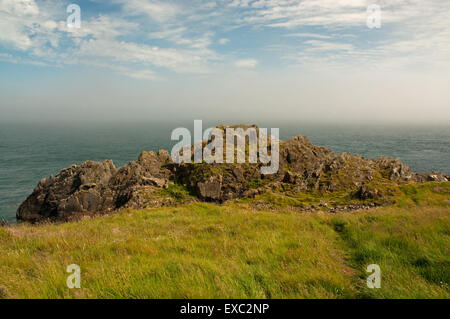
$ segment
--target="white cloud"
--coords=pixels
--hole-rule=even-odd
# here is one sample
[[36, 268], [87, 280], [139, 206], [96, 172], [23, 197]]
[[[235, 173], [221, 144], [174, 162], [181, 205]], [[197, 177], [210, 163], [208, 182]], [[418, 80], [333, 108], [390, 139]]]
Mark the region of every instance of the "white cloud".
[[205, 73], [209, 72], [208, 66], [206, 62], [208, 61], [208, 56], [202, 56], [197, 51], [169, 49], [160, 48], [156, 46], [151, 46], [129, 42], [118, 41], [103, 39], [94, 40], [90, 39], [82, 42], [77, 53], [77, 57], [108, 58], [115, 62], [126, 63], [132, 63], [167, 68], [179, 73]]
[[[313, 61], [318, 65], [326, 63], [339, 64], [347, 68], [368, 63], [376, 63], [380, 66], [399, 68], [411, 66], [424, 65], [439, 67], [450, 67], [450, 20], [448, 16], [450, 12], [450, 2], [438, 0], [423, 1], [419, 0], [382, 0], [377, 2], [381, 7], [382, 26], [380, 30], [371, 30], [366, 27], [368, 14], [366, 8], [374, 1], [364, 0], [259, 0], [250, 3], [251, 10], [246, 10], [240, 19], [241, 23], [254, 26], [259, 25], [288, 31], [286, 36], [304, 38], [314, 38], [322, 41], [308, 41], [292, 43], [288, 46], [280, 47], [279, 51], [282, 56], [292, 61], [296, 61], [304, 65]], [[311, 30], [311, 28], [318, 29], [317, 33], [305, 32], [292, 32], [301, 29]], [[352, 37], [353, 41], [343, 41], [344, 33], [347, 38]]]
[[33, 44], [33, 42], [28, 31], [32, 29], [33, 25], [28, 21], [36, 19], [36, 18], [39, 13], [39, 10], [34, 0], [0, 0], [0, 41], [11, 45], [15, 48], [21, 50], [28, 50]]
[[349, 52], [354, 50], [355, 49], [353, 45], [352, 44], [335, 42], [326, 41], [318, 40], [309, 40], [304, 42], [305, 47], [306, 45], [306, 50], [312, 52], [312, 51], [316, 52], [335, 51], [347, 51]]
[[254, 68], [258, 65], [258, 61], [254, 59], [243, 59], [235, 62], [235, 66], [236, 66], [240, 68]]
[[231, 7], [245, 7], [243, 8], [249, 7], [249, 2], [250, 4], [251, 0], [234, 0], [228, 5]]
[[182, 35], [186, 30], [186, 28], [184, 27], [180, 27], [172, 29], [167, 29], [160, 31], [156, 32], [152, 32], [149, 34], [149, 38], [157, 39], [161, 39], [178, 38], [182, 36]]
[[39, 14], [39, 9], [37, 5], [34, 0], [0, 0], [0, 10], [15, 16], [22, 17], [31, 16], [35, 16]]
[[317, 33], [290, 33], [285, 35], [287, 37], [291, 37], [308, 38], [313, 38], [324, 39], [328, 39], [332, 38], [331, 36], [319, 34]]
[[144, 14], [156, 21], [161, 22], [174, 18], [181, 10], [178, 6], [172, 3], [162, 1], [142, 0], [115, 0], [122, 4], [125, 11], [129, 14]]
[[60, 23], [60, 30], [70, 33], [70, 36], [78, 38], [84, 38], [90, 36], [97, 38], [103, 38], [112, 39], [121, 36], [129, 35], [132, 32], [138, 30], [139, 26], [137, 23], [131, 22], [122, 18], [108, 16], [106, 15], [100, 15], [92, 19], [83, 21], [83, 25], [82, 28], [68, 28], [65, 22]]
[[[169, 69], [178, 73], [209, 73], [208, 63], [218, 57], [209, 47], [213, 33], [204, 31], [202, 36], [184, 36], [185, 27], [171, 28], [165, 28], [158, 32], [150, 32], [150, 38], [163, 38], [174, 43], [179, 47], [165, 48], [132, 41], [124, 41], [120, 38], [138, 32], [140, 25], [125, 17], [106, 15], [101, 15], [82, 21], [82, 29], [67, 28], [65, 20], [58, 20], [48, 12], [39, 9], [34, 0], [0, 0], [0, 42], [13, 48], [27, 52], [30, 56], [58, 64], [86, 63], [86, 59], [90, 59], [90, 64], [104, 67], [109, 64], [110, 68], [120, 73], [134, 78], [149, 79], [156, 79], [156, 72], [148, 68], [156, 67]], [[155, 1], [127, 1], [122, 3], [128, 10], [125, 15], [143, 13], [159, 21], [171, 18], [178, 12], [177, 5]], [[129, 65], [147, 65], [146, 70], [134, 71]], [[4, 55], [2, 60], [21, 61], [11, 55]], [[57, 48], [61, 39], [65, 41], [65, 48]]]
[[[275, 28], [285, 40], [279, 43], [269, 37], [260, 49], [269, 49], [290, 63], [303, 65], [310, 62], [324, 65], [328, 63], [345, 66], [360, 65], [369, 62], [392, 66], [399, 65], [407, 67], [408, 63], [419, 65], [449, 66], [450, 62], [450, 2], [438, 0], [379, 0], [382, 10], [382, 29], [370, 31], [366, 26], [367, 13], [365, 8], [374, 1], [364, 0], [240, 0], [217, 1], [193, 0], [188, 4], [180, 0], [114, 0], [121, 10], [108, 14], [103, 14], [82, 20], [82, 29], [67, 29], [65, 22], [66, 13], [62, 3], [58, 4], [58, 14], [52, 11], [52, 4], [30, 0], [0, 0], [0, 43], [14, 51], [19, 50], [29, 54], [28, 60], [59, 64], [74, 63], [88, 58], [95, 61], [105, 60], [106, 64], [118, 63], [126, 69], [134, 69], [139, 64], [145, 65], [145, 70], [164, 68], [180, 73], [204, 73], [220, 69], [220, 63], [231, 60], [229, 56], [224, 56], [210, 48], [213, 42], [223, 45], [230, 43], [228, 38], [214, 39], [222, 31], [232, 32], [236, 27], [247, 28], [256, 34], [265, 32], [266, 28]], [[235, 47], [239, 41], [233, 41], [235, 66], [243, 68], [256, 68], [258, 60], [241, 58], [246, 47]], [[244, 54], [252, 56], [252, 51]], [[148, 72], [146, 78], [152, 77]]]
[[151, 70], [147, 69], [141, 70], [135, 70], [123, 69], [118, 72], [126, 76], [137, 79], [142, 80], [158, 80], [159, 78], [155, 72]]

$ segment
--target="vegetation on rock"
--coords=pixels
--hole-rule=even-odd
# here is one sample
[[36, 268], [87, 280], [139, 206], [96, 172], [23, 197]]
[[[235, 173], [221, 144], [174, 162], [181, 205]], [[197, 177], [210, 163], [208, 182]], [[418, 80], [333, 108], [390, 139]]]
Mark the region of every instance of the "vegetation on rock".
[[[413, 172], [401, 160], [382, 157], [374, 160], [348, 154], [335, 154], [327, 148], [314, 145], [303, 136], [296, 136], [280, 144], [279, 169], [275, 175], [261, 175], [260, 170], [261, 163], [224, 164], [190, 163], [174, 164], [167, 151], [151, 152], [143, 152], [136, 162], [132, 162], [120, 168], [115, 168], [111, 160], [100, 163], [88, 161], [80, 166], [75, 165], [60, 172], [57, 176], [42, 180], [31, 195], [18, 209], [17, 216], [19, 221], [40, 222], [47, 220], [56, 221], [65, 221], [89, 215], [107, 214], [126, 208], [141, 209], [183, 204], [195, 201], [223, 203], [230, 200], [258, 197], [260, 199], [280, 201], [280, 198], [288, 198], [295, 206], [307, 208], [311, 197], [321, 201], [323, 208], [333, 208], [338, 204], [347, 203], [352, 205], [349, 209], [394, 204], [402, 194], [402, 188], [412, 182], [440, 181], [447, 182], [450, 176], [440, 173], [419, 174]], [[245, 129], [251, 126], [240, 125]]]

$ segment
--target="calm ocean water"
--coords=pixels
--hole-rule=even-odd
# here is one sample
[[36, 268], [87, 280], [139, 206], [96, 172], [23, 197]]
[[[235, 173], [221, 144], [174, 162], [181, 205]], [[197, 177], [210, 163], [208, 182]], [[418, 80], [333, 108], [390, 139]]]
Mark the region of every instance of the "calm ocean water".
[[[90, 124], [72, 124], [68, 125], [46, 124], [0, 124], [0, 217], [15, 223], [15, 213], [20, 203], [27, 198], [41, 178], [57, 174], [60, 170], [73, 164], [80, 164], [86, 160], [101, 161], [105, 159], [112, 159], [117, 167], [136, 159], [142, 150], [171, 149], [176, 142], [170, 140], [170, 132], [177, 127], [186, 127], [192, 130], [193, 122], [178, 123]], [[450, 173], [450, 126], [427, 127], [423, 126], [387, 126], [367, 125], [363, 126], [273, 123], [255, 123], [263, 127], [279, 127], [282, 140], [298, 134], [307, 136], [314, 144], [326, 146], [337, 152], [347, 152], [373, 158], [384, 156], [399, 157], [414, 170], [419, 172], [438, 171]], [[220, 123], [204, 123], [204, 128], [214, 125]]]

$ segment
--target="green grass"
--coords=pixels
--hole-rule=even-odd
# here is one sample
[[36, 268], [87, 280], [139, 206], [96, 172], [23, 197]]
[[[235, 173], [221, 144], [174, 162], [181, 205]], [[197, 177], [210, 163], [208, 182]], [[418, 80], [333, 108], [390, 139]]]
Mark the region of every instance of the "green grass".
[[163, 196], [167, 196], [174, 199], [177, 202], [181, 202], [185, 201], [189, 199], [194, 199], [192, 192], [190, 192], [188, 188], [181, 185], [177, 184], [170, 183], [168, 187], [165, 190], [164, 188], [160, 190], [160, 195]]
[[401, 187], [402, 195], [397, 199], [398, 207], [416, 207], [414, 206], [424, 207], [432, 205], [433, 206], [450, 207], [450, 182], [428, 182], [430, 183], [416, 184], [411, 184], [405, 185]]
[[[115, 215], [62, 224], [20, 225], [0, 228], [0, 298], [449, 298], [450, 240], [450, 203], [444, 201], [449, 198], [448, 183], [403, 186], [399, 202], [392, 206], [361, 212], [331, 214], [322, 212], [298, 213], [286, 208], [273, 211], [254, 210], [249, 203], [230, 203], [222, 206], [202, 203], [138, 211], [125, 210]], [[369, 289], [366, 285], [366, 267], [370, 264], [379, 264], [382, 272], [381, 289]], [[68, 289], [66, 267], [71, 264], [78, 264], [81, 268], [81, 289]], [[184, 189], [169, 188], [167, 192], [189, 196]]]
[[365, 205], [374, 204], [378, 206], [382, 206], [389, 202], [396, 207], [403, 208], [426, 207], [441, 207], [446, 208], [450, 207], [450, 182], [406, 183], [402, 185], [392, 181], [375, 181], [368, 184], [372, 189], [378, 189], [384, 196], [380, 198], [361, 200], [356, 197], [354, 191], [341, 191], [329, 192], [314, 190], [315, 191], [296, 192], [291, 190], [294, 186], [285, 184], [280, 188], [270, 192], [266, 192], [253, 198], [246, 198], [234, 200], [237, 203], [241, 203], [250, 205], [264, 202], [270, 207], [275, 209], [300, 208], [310, 207], [312, 205], [316, 206], [322, 203], [327, 203], [328, 207], [341, 207], [351, 205]]
[[349, 265], [358, 272], [360, 280], [367, 276], [365, 272], [367, 265], [374, 263], [381, 267], [383, 281], [381, 289], [370, 290], [362, 283], [357, 292], [357, 297], [370, 298], [446, 298], [450, 297], [448, 285], [450, 281], [450, 248], [448, 244], [449, 240], [450, 220], [449, 216], [450, 210], [434, 208], [405, 210], [380, 208], [381, 214], [373, 214], [369, 213], [338, 216], [331, 220], [335, 229], [340, 235], [344, 249], [347, 253]]

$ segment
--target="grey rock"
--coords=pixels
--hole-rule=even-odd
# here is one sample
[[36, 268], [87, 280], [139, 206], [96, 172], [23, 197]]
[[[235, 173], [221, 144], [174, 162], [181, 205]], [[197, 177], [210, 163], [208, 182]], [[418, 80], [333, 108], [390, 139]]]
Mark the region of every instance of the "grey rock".
[[218, 176], [210, 176], [207, 180], [200, 182], [197, 184], [198, 192], [200, 196], [201, 199], [205, 200], [209, 200], [216, 201], [221, 199], [222, 197], [222, 176], [220, 175]]
[[[198, 199], [205, 201], [220, 202], [236, 198], [256, 196], [270, 190], [285, 192], [302, 192], [310, 190], [318, 190], [324, 192], [349, 191], [359, 200], [375, 200], [383, 204], [385, 194], [369, 185], [371, 181], [380, 178], [400, 183], [411, 181], [421, 182], [434, 181], [442, 182], [450, 180], [450, 176], [440, 173], [415, 173], [399, 159], [395, 159], [384, 157], [374, 160], [346, 153], [338, 154], [324, 147], [314, 145], [304, 136], [295, 136], [286, 141], [280, 141], [279, 171], [272, 175], [260, 175], [260, 164], [212, 164], [200, 163], [174, 164], [169, 153], [163, 149], [157, 152], [142, 152], [136, 161], [116, 169], [111, 161], [97, 162], [87, 161], [80, 166], [74, 165], [61, 171], [58, 175], [41, 179], [31, 195], [21, 204], [17, 212], [18, 220], [31, 222], [63, 220], [95, 214], [105, 214], [123, 208], [131, 207], [136, 209], [169, 205], [176, 202], [173, 198], [162, 196], [161, 190], [169, 187], [169, 180], [180, 185], [184, 185], [197, 194]], [[354, 205], [349, 207], [330, 209], [335, 212], [344, 209], [356, 210], [371, 206]], [[248, 128], [257, 126], [237, 125], [231, 128]], [[225, 130], [227, 126], [218, 127]], [[327, 207], [324, 203], [321, 208]]]

